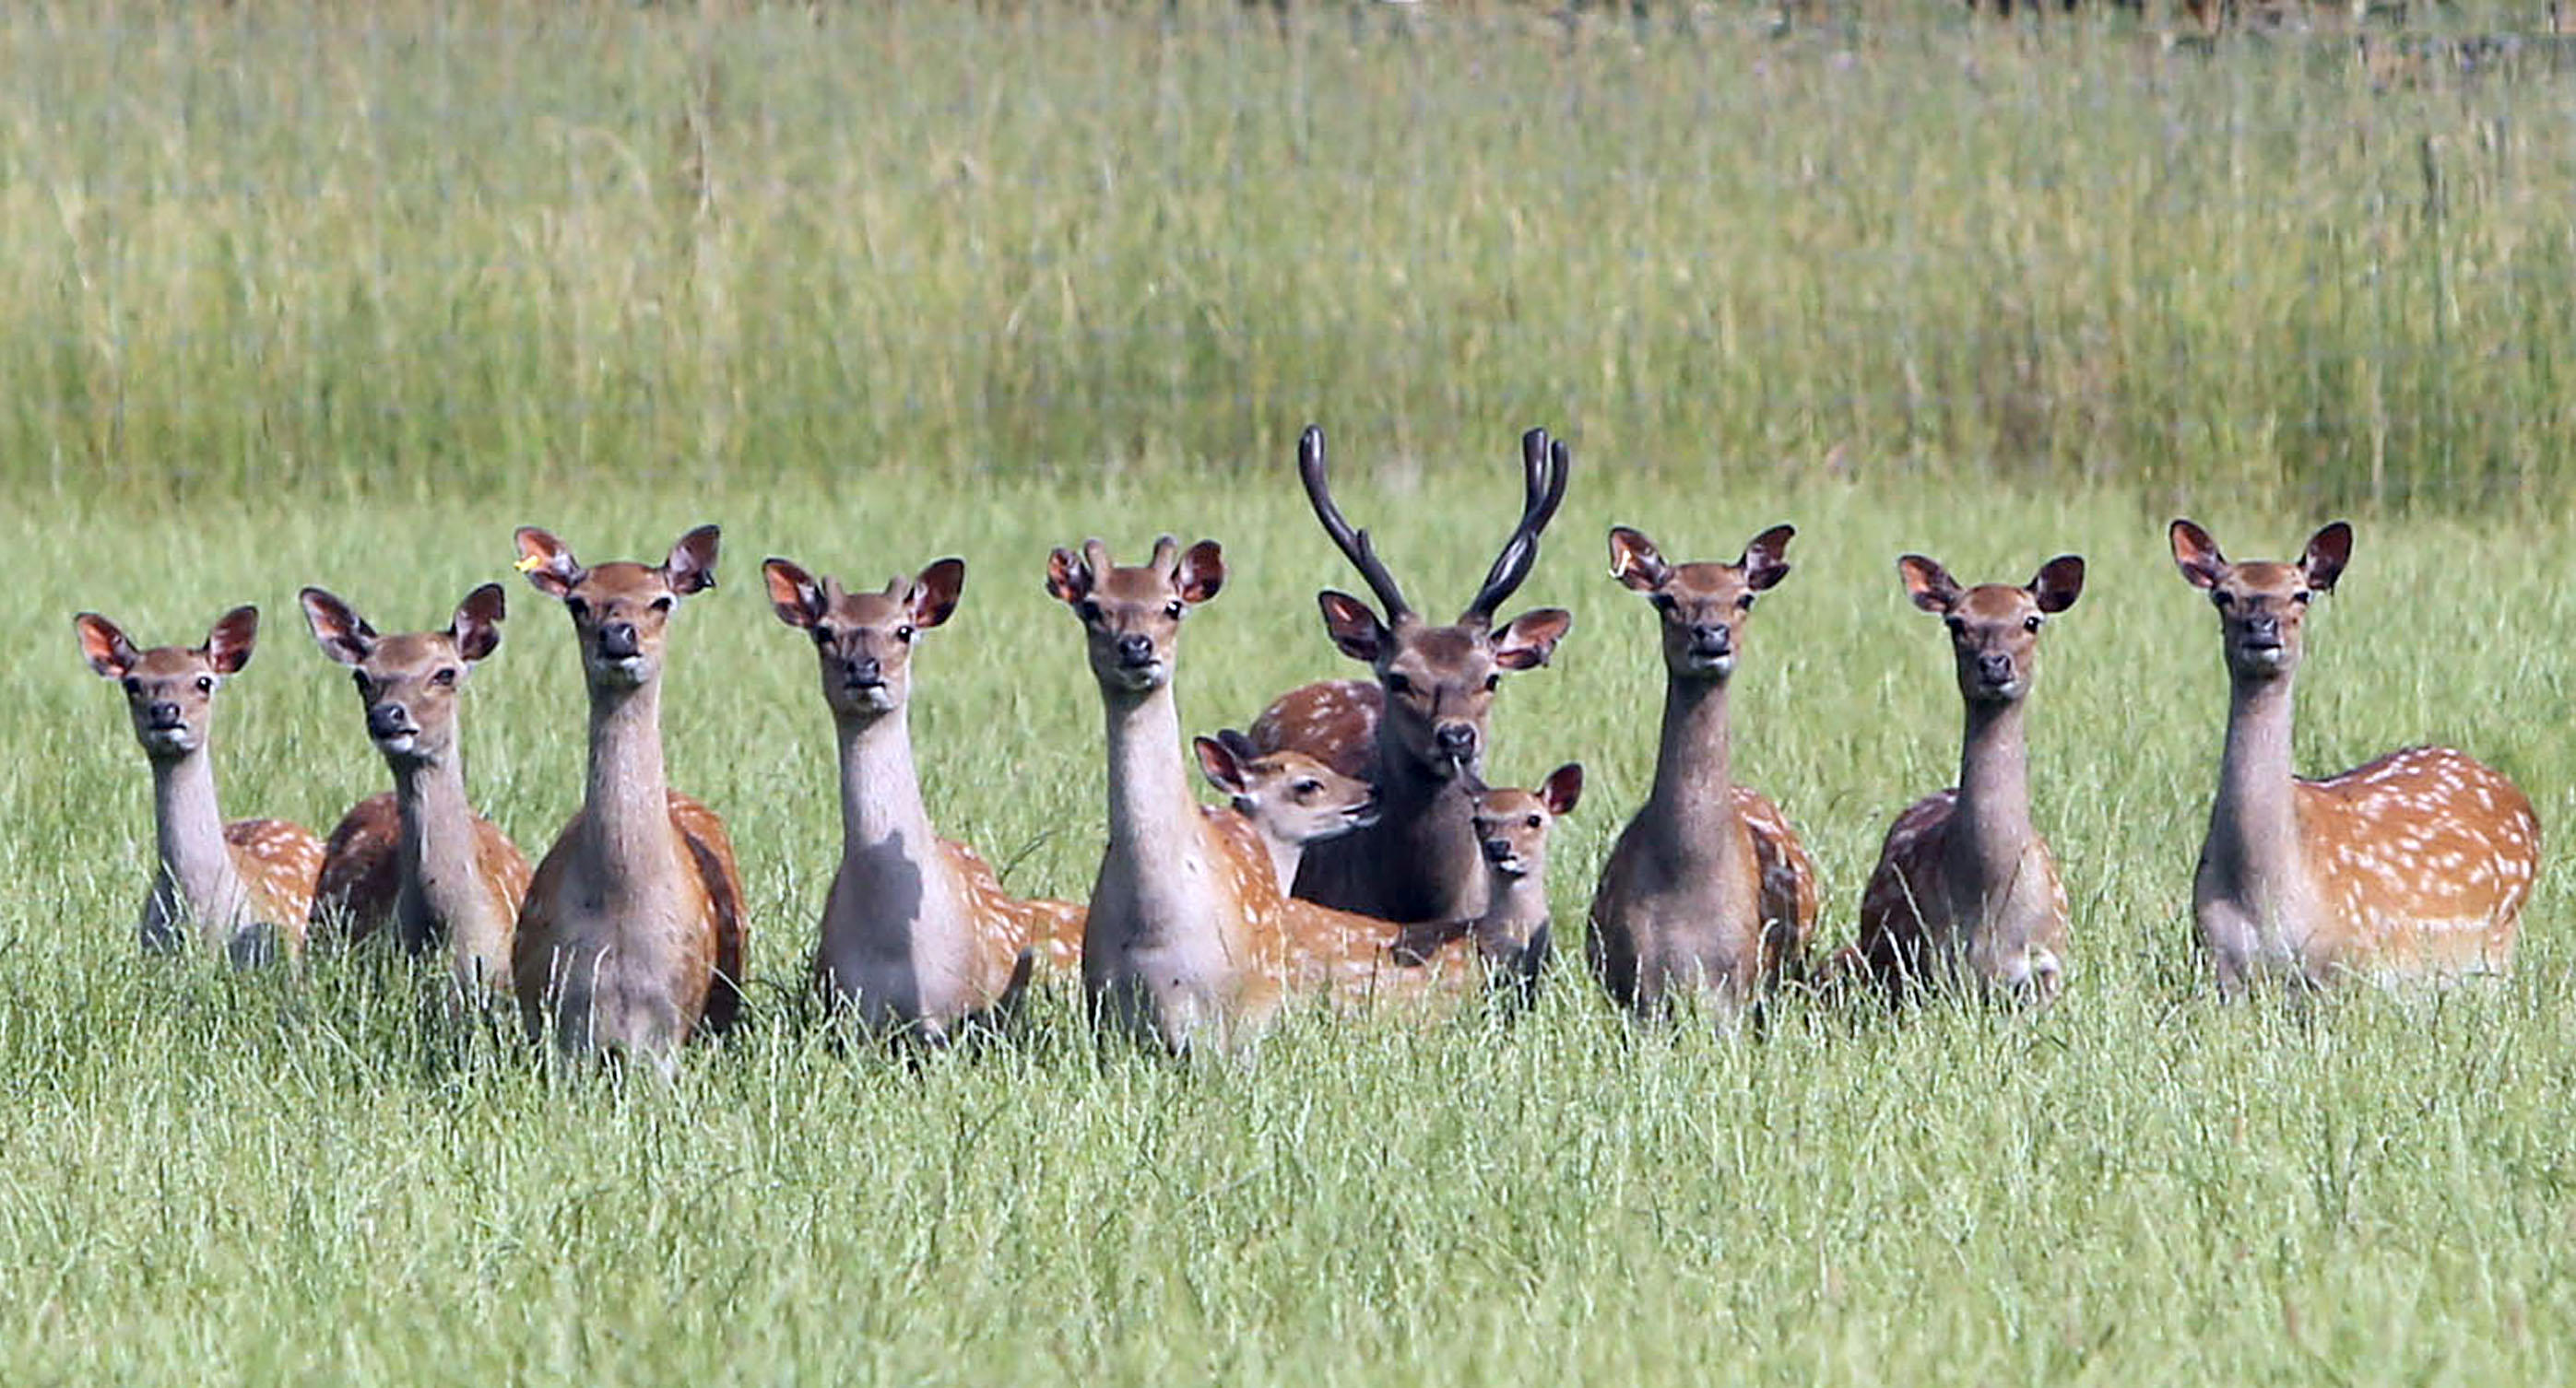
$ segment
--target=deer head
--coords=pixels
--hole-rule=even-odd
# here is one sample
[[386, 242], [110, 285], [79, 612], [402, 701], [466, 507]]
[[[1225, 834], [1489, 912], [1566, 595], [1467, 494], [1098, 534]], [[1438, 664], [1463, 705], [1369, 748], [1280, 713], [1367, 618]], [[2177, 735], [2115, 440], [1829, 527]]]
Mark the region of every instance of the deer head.
[[1756, 535], [1736, 562], [1667, 563], [1648, 536], [1632, 528], [1617, 525], [1608, 533], [1613, 577], [1633, 591], [1646, 595], [1660, 618], [1667, 672], [1675, 679], [1720, 682], [1730, 677], [1757, 597], [1778, 584], [1791, 571], [1784, 552], [1796, 531], [1783, 523]]
[[946, 622], [958, 605], [965, 576], [965, 561], [954, 557], [937, 560], [912, 578], [894, 577], [881, 592], [849, 594], [832, 578], [816, 578], [791, 561], [775, 557], [764, 561], [763, 573], [776, 616], [786, 624], [809, 633], [817, 648], [823, 694], [837, 718], [870, 719], [901, 707], [909, 700], [909, 661], [921, 634]]
[[2047, 617], [2073, 607], [2082, 589], [2086, 569], [2080, 556], [2064, 555], [2047, 562], [2028, 586], [1989, 583], [1963, 589], [1937, 561], [1910, 553], [1897, 561], [1902, 581], [1916, 607], [1942, 617], [1952, 640], [1960, 692], [1969, 703], [2011, 703], [2027, 695], [2034, 677], [2038, 638]]
[[204, 644], [196, 648], [164, 647], [141, 650], [107, 618], [84, 611], [75, 620], [83, 656], [95, 674], [119, 681], [127, 700], [137, 738], [150, 759], [181, 759], [203, 747], [210, 732], [213, 697], [225, 678], [247, 666], [256, 641], [259, 614], [253, 606], [233, 608], [215, 623]]
[[1213, 737], [1197, 737], [1192, 743], [1206, 780], [1229, 797], [1233, 808], [1261, 827], [1265, 835], [1285, 843], [1303, 845], [1334, 838], [1374, 823], [1378, 813], [1378, 792], [1367, 782], [1339, 773], [1312, 756], [1287, 748], [1264, 756], [1242, 732], [1226, 728]]
[[2221, 618], [2225, 658], [2234, 680], [2253, 681], [2289, 676], [2299, 664], [2303, 649], [2303, 622], [2315, 595], [2330, 591], [2350, 557], [2352, 528], [2341, 520], [2327, 524], [2312, 536], [2300, 562], [2228, 562], [2205, 530], [2187, 519], [2176, 519], [2168, 532], [2175, 560], [2186, 581], [2208, 593]]
[[659, 677], [668, 620], [680, 598], [714, 588], [720, 531], [714, 524], [692, 529], [677, 542], [661, 567], [620, 560], [585, 569], [565, 544], [543, 529], [525, 526], [516, 532], [520, 568], [538, 590], [561, 600], [575, 624], [587, 682], [594, 691], [631, 690], [651, 683]]
[[1046, 589], [1074, 612], [1085, 628], [1091, 669], [1105, 693], [1136, 697], [1162, 688], [1171, 680], [1178, 631], [1189, 611], [1216, 596], [1226, 576], [1219, 544], [1204, 539], [1182, 554], [1174, 536], [1159, 537], [1149, 560], [1141, 566], [1114, 566], [1103, 541], [1087, 539], [1079, 557], [1063, 547], [1051, 551]]
[[1541, 430], [1531, 430], [1523, 440], [1525, 495], [1523, 513], [1476, 594], [1453, 624], [1435, 627], [1414, 612], [1365, 531], [1350, 527], [1330, 495], [1323, 432], [1310, 425], [1299, 443], [1299, 474], [1317, 518], [1378, 599], [1383, 615], [1356, 597], [1331, 589], [1318, 594], [1327, 632], [1338, 651], [1372, 666], [1384, 696], [1384, 726], [1410, 761], [1445, 778], [1480, 767], [1495, 692], [1503, 674], [1542, 667], [1571, 626], [1571, 615], [1556, 607], [1532, 610], [1496, 627], [1493, 614], [1523, 583], [1537, 558], [1541, 534], [1563, 500], [1570, 471], [1570, 453]]
[[1547, 838], [1554, 822], [1573, 811], [1583, 791], [1584, 770], [1578, 762], [1557, 767], [1535, 790], [1487, 789], [1477, 794], [1473, 821], [1476, 838], [1488, 863], [1504, 877], [1517, 879], [1544, 871]]
[[498, 584], [486, 583], [473, 590], [458, 607], [445, 631], [383, 637], [341, 599], [317, 586], [304, 588], [298, 596], [313, 637], [327, 656], [352, 670], [352, 680], [365, 707], [368, 732], [381, 754], [392, 764], [438, 764], [451, 754], [455, 745], [458, 695], [474, 665], [492, 654], [500, 642], [499, 624], [505, 616], [505, 594]]

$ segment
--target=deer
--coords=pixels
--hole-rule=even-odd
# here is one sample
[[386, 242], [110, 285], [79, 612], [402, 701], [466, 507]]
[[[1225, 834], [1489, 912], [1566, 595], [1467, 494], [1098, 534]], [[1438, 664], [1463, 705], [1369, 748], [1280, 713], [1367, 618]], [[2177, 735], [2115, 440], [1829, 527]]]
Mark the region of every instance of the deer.
[[1536, 984], [1553, 957], [1551, 910], [1546, 891], [1547, 844], [1556, 823], [1574, 810], [1583, 791], [1584, 769], [1578, 762], [1554, 769], [1535, 789], [1488, 788], [1475, 791], [1472, 823], [1488, 875], [1486, 904], [1480, 916], [1452, 923], [1410, 926], [1398, 946], [1398, 958], [1409, 962], [1426, 961], [1442, 948], [1461, 941], [1483, 959], [1489, 978], [1513, 980], [1524, 1005], [1535, 997]]
[[935, 833], [923, 800], [908, 723], [912, 659], [924, 635], [948, 622], [960, 602], [967, 565], [953, 556], [889, 582], [882, 591], [855, 593], [784, 558], [767, 559], [762, 568], [773, 610], [781, 622], [808, 635], [817, 651], [821, 690], [837, 733], [843, 832], [842, 855], [825, 900], [812, 975], [819, 996], [875, 1031], [900, 1031], [936, 1045], [968, 1026], [997, 1021], [1020, 1000], [1040, 959], [1067, 972], [1078, 966], [1083, 911], [1069, 902], [1014, 899], [975, 849]]
[[1403, 922], [1448, 921], [1476, 916], [1483, 908], [1484, 866], [1472, 829], [1471, 789], [1481, 775], [1493, 699], [1505, 674], [1543, 667], [1572, 624], [1562, 608], [1538, 608], [1495, 626], [1495, 612], [1522, 586], [1537, 558], [1541, 534], [1564, 500], [1571, 454], [1540, 429], [1523, 437], [1525, 496], [1521, 516], [1484, 580], [1454, 624], [1433, 626], [1413, 610], [1365, 531], [1353, 530], [1330, 495], [1324, 434], [1309, 426], [1298, 443], [1298, 472], [1315, 516], [1379, 601], [1379, 609], [1335, 589], [1317, 596], [1327, 633], [1340, 654], [1371, 666], [1375, 682], [1329, 681], [1303, 686], [1276, 699], [1260, 716], [1251, 733], [1263, 753], [1297, 749], [1378, 788], [1382, 805], [1375, 825], [1310, 850], [1300, 868], [1295, 894], [1322, 904]]
[[138, 936], [146, 952], [171, 953], [190, 941], [242, 968], [264, 964], [281, 953], [300, 958], [323, 847], [310, 831], [288, 821], [263, 817], [226, 823], [220, 814], [211, 750], [215, 695], [224, 684], [248, 665], [256, 643], [259, 613], [252, 605], [225, 612], [200, 646], [139, 649], [116, 624], [93, 612], [77, 613], [75, 624], [82, 655], [94, 674], [118, 682], [125, 694], [135, 734], [153, 769], [157, 865], [140, 914]]
[[1954, 656], [1956, 683], [1966, 710], [1957, 785], [1915, 801], [1893, 821], [1861, 900], [1856, 964], [1892, 999], [1924, 986], [1968, 984], [2044, 1003], [2058, 996], [2068, 953], [2068, 902], [2050, 847], [2031, 822], [2025, 718], [2041, 633], [2049, 619], [2076, 605], [2086, 573], [2081, 557], [2063, 554], [2047, 562], [2027, 585], [1992, 583], [1963, 588], [1938, 561], [1910, 553], [1897, 561], [1901, 581], [1914, 606], [1942, 619]]
[[1423, 965], [1395, 959], [1399, 925], [1287, 896], [1260, 835], [1242, 815], [1204, 815], [1187, 782], [1173, 681], [1180, 629], [1187, 615], [1216, 596], [1226, 577], [1221, 547], [1208, 539], [1183, 550], [1166, 534], [1143, 565], [1117, 566], [1100, 540], [1050, 553], [1046, 588], [1081, 621], [1090, 669], [1103, 701], [1108, 759], [1108, 843], [1089, 903], [1081, 957], [1085, 992], [1097, 1024], [1178, 1053], [1239, 1047], [1261, 1034], [1293, 1000], [1317, 1000], [1357, 1011], [1402, 1003], [1425, 1015], [1479, 985], [1473, 962], [1454, 948]]
[[660, 566], [622, 560], [585, 568], [559, 538], [534, 526], [517, 530], [518, 567], [538, 591], [561, 601], [574, 626], [589, 702], [587, 777], [582, 805], [540, 861], [517, 918], [510, 974], [530, 1038], [552, 1042], [568, 1058], [612, 1053], [644, 1058], [668, 1075], [678, 1046], [693, 1035], [721, 1035], [738, 1017], [748, 930], [734, 852], [721, 820], [701, 803], [668, 788], [659, 726], [668, 622], [682, 599], [714, 588], [720, 531], [707, 524], [684, 533]]
[[1668, 563], [1644, 533], [1622, 525], [1609, 531], [1613, 578], [1651, 603], [1660, 626], [1667, 683], [1654, 779], [1649, 798], [1618, 835], [1590, 905], [1586, 955], [1594, 975], [1616, 1002], [1641, 1017], [1665, 1014], [1678, 996], [1697, 999], [1721, 1018], [1732, 1018], [1801, 966], [1818, 911], [1815, 871], [1804, 845], [1774, 802], [1732, 779], [1728, 695], [1751, 610], [1791, 569], [1784, 555], [1795, 529], [1778, 524], [1755, 536], [1735, 562]]
[[2447, 746], [2411, 746], [2318, 781], [2293, 775], [2293, 683], [2304, 652], [2304, 623], [2317, 596], [2330, 592], [2351, 557], [2352, 527], [2338, 520], [2316, 531], [2297, 562], [2229, 562], [2202, 527], [2180, 518], [2168, 529], [2173, 557], [2185, 580], [2208, 595], [2219, 619], [2230, 698], [2217, 790], [2194, 879], [2192, 912], [2222, 997], [2240, 997], [2255, 982], [2274, 981], [2306, 989], [2350, 978], [2441, 983], [2510, 971], [2521, 913], [2538, 875], [2539, 825], [2528, 798], [2502, 774]]
[[393, 774], [396, 789], [358, 801], [327, 841], [309, 930], [340, 923], [352, 945], [388, 927], [403, 950], [414, 955], [445, 947], [457, 996], [468, 999], [511, 996], [511, 941], [532, 873], [526, 858], [505, 832], [473, 811], [465, 786], [458, 726], [461, 695], [473, 669], [497, 650], [507, 602], [501, 585], [485, 582], [464, 597], [444, 630], [383, 636], [341, 598], [317, 586], [298, 593], [309, 630], [325, 656], [350, 670], [370, 738]]
[[1374, 824], [1379, 809], [1375, 788], [1302, 753], [1286, 749], [1263, 755], [1246, 733], [1227, 727], [1213, 737], [1194, 737], [1193, 746], [1205, 780], [1230, 799], [1227, 807], [1203, 806], [1208, 816], [1239, 814], [1259, 837], [1269, 857], [1279, 891], [1289, 893], [1307, 846]]

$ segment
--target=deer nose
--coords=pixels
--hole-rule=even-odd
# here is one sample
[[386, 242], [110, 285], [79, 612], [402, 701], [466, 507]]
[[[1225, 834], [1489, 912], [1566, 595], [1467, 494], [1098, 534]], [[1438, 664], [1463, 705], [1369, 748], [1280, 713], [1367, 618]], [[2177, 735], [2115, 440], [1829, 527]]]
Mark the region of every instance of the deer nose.
[[1497, 837], [1485, 839], [1481, 845], [1484, 856], [1490, 861], [1499, 862], [1511, 856], [1511, 846], [1507, 839]]
[[852, 687], [874, 687], [883, 684], [880, 662], [875, 657], [863, 657], [844, 661], [845, 684]]
[[397, 736], [414, 730], [406, 707], [398, 703], [381, 703], [370, 706], [367, 716], [368, 727], [371, 737], [381, 739]]
[[640, 653], [636, 629], [630, 622], [618, 621], [601, 626], [599, 634], [599, 646], [603, 655], [620, 659], [632, 657]]
[[146, 713], [149, 723], [156, 728], [170, 728], [180, 726], [182, 719], [178, 704], [174, 702], [153, 702], [147, 706]]
[[1690, 630], [1691, 642], [1694, 653], [1713, 655], [1725, 655], [1731, 650], [1731, 626], [1725, 623], [1693, 625]]
[[1455, 757], [1463, 757], [1472, 753], [1475, 749], [1477, 737], [1475, 729], [1469, 724], [1452, 722], [1440, 725], [1435, 732], [1435, 743], [1442, 753]]
[[1140, 633], [1131, 633], [1118, 636], [1116, 648], [1122, 664], [1134, 666], [1150, 664], [1154, 655], [1152, 639], [1148, 636]]
[[2010, 657], [2002, 654], [1984, 653], [1977, 657], [1977, 669], [1981, 678], [1990, 686], [2001, 686], [2012, 682], [2014, 672]]
[[2246, 634], [2252, 640], [2278, 643], [2281, 623], [2276, 615], [2264, 614], [2250, 617], [2246, 620]]

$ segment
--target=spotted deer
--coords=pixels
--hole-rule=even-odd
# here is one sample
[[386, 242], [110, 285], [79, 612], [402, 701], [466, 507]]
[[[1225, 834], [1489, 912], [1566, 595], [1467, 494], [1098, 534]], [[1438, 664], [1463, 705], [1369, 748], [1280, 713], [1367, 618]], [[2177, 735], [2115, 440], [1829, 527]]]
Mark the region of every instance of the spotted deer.
[[1800, 966], [1818, 911], [1813, 862], [1776, 804], [1732, 780], [1728, 693], [1753, 604], [1789, 574], [1785, 551], [1795, 530], [1780, 524], [1755, 537], [1736, 561], [1669, 564], [1644, 533], [1624, 526], [1610, 530], [1611, 576], [1650, 601], [1659, 623], [1668, 682], [1651, 796], [1621, 832], [1605, 865], [1590, 907], [1587, 953], [1594, 974], [1618, 1003], [1643, 1016], [1664, 1013], [1678, 993], [1698, 998], [1724, 1017], [1755, 1001], [1763, 988]]
[[1452, 625], [1432, 626], [1413, 610], [1365, 531], [1351, 528], [1330, 495], [1323, 433], [1310, 426], [1299, 441], [1299, 473], [1311, 506], [1326, 532], [1375, 594], [1384, 617], [1358, 598], [1330, 589], [1318, 595], [1327, 632], [1340, 653], [1371, 666], [1376, 682], [1329, 681], [1296, 688], [1267, 707], [1251, 732], [1261, 751], [1298, 750], [1378, 787], [1382, 805], [1375, 825], [1309, 851], [1296, 882], [1299, 897], [1400, 922], [1447, 921], [1476, 916], [1482, 909], [1486, 873], [1472, 830], [1471, 787], [1481, 773], [1493, 698], [1504, 674], [1542, 667], [1571, 626], [1571, 615], [1555, 607], [1530, 611], [1496, 627], [1493, 614], [1524, 582], [1537, 558], [1540, 536], [1564, 498], [1571, 464], [1567, 448], [1536, 429], [1523, 438], [1525, 495], [1521, 517], [1479, 589]]
[[909, 729], [910, 663], [924, 635], [948, 621], [960, 601], [966, 570], [963, 559], [945, 558], [876, 592], [854, 593], [781, 557], [763, 565], [769, 598], [780, 621], [807, 634], [816, 647], [822, 694], [836, 728], [843, 830], [842, 856], [825, 899], [813, 969], [820, 995], [873, 1030], [900, 1030], [934, 1043], [948, 1040], [964, 1024], [991, 1019], [1017, 1002], [1040, 958], [1068, 972], [1078, 965], [1083, 910], [1063, 901], [1019, 900], [1005, 892], [994, 870], [969, 845], [936, 835], [923, 800]]
[[528, 1032], [575, 1056], [610, 1050], [647, 1057], [667, 1069], [674, 1049], [694, 1032], [724, 1032], [738, 1014], [747, 928], [734, 854], [722, 824], [704, 805], [667, 788], [659, 715], [668, 621], [682, 598], [713, 588], [720, 532], [710, 524], [684, 534], [660, 567], [622, 560], [585, 568], [556, 536], [530, 526], [517, 531], [518, 566], [537, 590], [562, 601], [575, 629], [589, 700], [588, 770], [583, 803], [539, 864], [518, 916], [512, 959], [512, 978]]
[[1488, 875], [1486, 904], [1480, 916], [1452, 923], [1426, 923], [1408, 927], [1398, 949], [1399, 959], [1422, 959], [1455, 942], [1471, 949], [1483, 960], [1489, 976], [1514, 981], [1525, 1003], [1534, 995], [1537, 981], [1553, 957], [1551, 913], [1546, 887], [1547, 845], [1555, 824], [1573, 811], [1582, 794], [1584, 773], [1579, 762], [1557, 767], [1536, 789], [1486, 789], [1475, 792], [1473, 826]]
[[280, 951], [300, 955], [323, 848], [310, 832], [287, 821], [266, 818], [224, 822], [219, 809], [210, 749], [215, 695], [228, 678], [247, 666], [256, 643], [257, 608], [244, 605], [223, 614], [201, 646], [139, 649], [116, 625], [96, 613], [82, 612], [74, 619], [83, 656], [95, 674], [120, 682], [135, 732], [153, 770], [157, 866], [140, 915], [139, 936], [147, 951], [175, 951], [188, 938], [242, 967], [266, 962]]
[[342, 929], [352, 944], [388, 927], [407, 953], [445, 947], [460, 998], [511, 997], [510, 954], [516, 919], [532, 875], [526, 858], [503, 830], [474, 813], [466, 792], [458, 727], [460, 696], [473, 668], [497, 650], [506, 599], [499, 584], [486, 583], [466, 595], [445, 630], [383, 636], [339, 597], [316, 586], [300, 590], [299, 599], [310, 630], [325, 656], [350, 669], [370, 738], [394, 775], [396, 789], [358, 801], [327, 840], [310, 929]]
[[1269, 851], [1242, 815], [1204, 816], [1187, 783], [1173, 683], [1178, 635], [1188, 613], [1217, 595], [1226, 574], [1217, 543], [1203, 540], [1185, 552], [1166, 535], [1143, 565], [1117, 566], [1098, 540], [1050, 554], [1047, 589], [1076, 615], [1085, 631], [1088, 662], [1104, 704], [1108, 758], [1108, 844], [1089, 905], [1083, 949], [1084, 987], [1100, 1023], [1176, 1050], [1231, 1047], [1260, 1033], [1293, 999], [1312, 999], [1348, 1008], [1455, 998], [1476, 979], [1470, 963], [1451, 950], [1427, 966], [1401, 964], [1392, 957], [1398, 926], [1295, 899], [1279, 891]]
[[2507, 971], [2538, 866], [2539, 826], [2528, 798], [2501, 774], [2449, 747], [2419, 746], [2392, 753], [2325, 780], [2298, 779], [2292, 772], [2293, 678], [2303, 656], [2304, 623], [2316, 596], [2331, 591], [2350, 556], [2352, 529], [2340, 520], [2317, 530], [2297, 562], [2228, 562], [2201, 526], [2177, 519], [2169, 529], [2173, 556], [2186, 581], [2207, 593], [2217, 610], [2231, 694], [2219, 782], [2193, 886], [2194, 915], [2222, 994], [2233, 996], [2258, 979], [2322, 985], [2351, 974], [2380, 981], [2452, 979]]
[[1971, 983], [2046, 1002], [2059, 992], [2068, 951], [2068, 903], [2052, 853], [2031, 820], [2025, 728], [2026, 699], [2035, 683], [2039, 637], [2048, 619], [2073, 607], [2083, 588], [2082, 558], [2066, 554], [2048, 562], [2028, 585], [1986, 584], [1963, 588], [1937, 561], [1909, 553], [1897, 562], [1901, 580], [1914, 606], [1942, 618], [1954, 656], [1956, 682], [1966, 710], [1957, 785], [1916, 801], [1893, 822], [1860, 904], [1858, 962], [1882, 989], [1894, 997], [1924, 985]]
[[1203, 807], [1210, 816], [1238, 814], [1256, 831], [1268, 853], [1279, 890], [1289, 893], [1307, 846], [1372, 825], [1379, 811], [1375, 788], [1298, 751], [1286, 750], [1265, 754], [1243, 733], [1230, 728], [1192, 742], [1204, 778], [1231, 801], [1228, 807]]

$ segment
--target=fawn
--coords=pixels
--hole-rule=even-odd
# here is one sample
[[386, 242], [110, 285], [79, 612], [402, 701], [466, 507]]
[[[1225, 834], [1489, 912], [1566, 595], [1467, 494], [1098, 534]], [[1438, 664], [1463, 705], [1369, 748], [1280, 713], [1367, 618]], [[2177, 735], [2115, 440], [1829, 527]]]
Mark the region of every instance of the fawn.
[[1475, 792], [1473, 825], [1489, 878], [1484, 911], [1477, 917], [1452, 923], [1408, 927], [1397, 953], [1406, 960], [1427, 959], [1443, 946], [1462, 941], [1482, 960], [1489, 977], [1513, 979], [1524, 1003], [1534, 996], [1536, 983], [1553, 958], [1551, 913], [1546, 891], [1547, 842], [1557, 822], [1573, 811], [1582, 794], [1584, 773], [1579, 762], [1557, 767], [1536, 789], [1485, 789]]
[[1379, 809], [1375, 787], [1343, 774], [1311, 756], [1289, 749], [1263, 754], [1246, 734], [1228, 727], [1212, 737], [1192, 739], [1204, 779], [1229, 797], [1230, 809], [1203, 807], [1208, 815], [1239, 814], [1258, 834], [1270, 859], [1280, 892], [1290, 892], [1306, 847], [1374, 824]]

